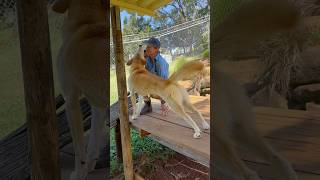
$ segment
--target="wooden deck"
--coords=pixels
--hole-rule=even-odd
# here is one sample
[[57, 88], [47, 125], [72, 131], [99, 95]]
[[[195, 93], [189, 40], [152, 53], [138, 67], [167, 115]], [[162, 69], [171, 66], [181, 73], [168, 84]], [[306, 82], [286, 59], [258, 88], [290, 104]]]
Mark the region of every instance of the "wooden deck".
[[[257, 126], [261, 134], [269, 143], [291, 162], [298, 175], [300, 180], [316, 180], [320, 179], [320, 113], [294, 110], [290, 110], [262, 107], [255, 107]], [[210, 131], [204, 132], [201, 139], [192, 139], [193, 132], [190, 126], [171, 111], [167, 117], [163, 117], [160, 112], [160, 106], [157, 100], [153, 100], [153, 112], [147, 115], [140, 116], [137, 120], [131, 121], [133, 128], [148, 131], [155, 140], [167, 146], [180, 153], [192, 158], [201, 163], [208, 166], [210, 159]], [[267, 180], [274, 179], [273, 175], [270, 171], [268, 163], [247, 153], [243, 152], [242, 156], [248, 166], [258, 172], [262, 179]], [[204, 97], [190, 96], [193, 103], [204, 115], [209, 122], [210, 106], [210, 97]], [[228, 178], [216, 173], [217, 180], [229, 180]], [[196, 115], [192, 113], [192, 117], [197, 120]], [[200, 124], [198, 119], [197, 123]]]
[[[162, 144], [180, 153], [192, 158], [197, 161], [204, 165], [209, 166], [210, 156], [210, 131], [203, 131], [201, 139], [193, 139], [193, 130], [182, 118], [177, 116], [174, 112], [170, 111], [167, 116], [161, 116], [160, 105], [159, 100], [153, 100], [152, 102], [153, 112], [146, 115], [142, 115], [136, 120], [131, 120], [131, 124], [135, 129], [142, 130], [149, 132], [151, 137]], [[203, 115], [205, 119], [209, 122], [210, 110], [210, 98], [201, 96], [190, 96], [191, 100], [194, 105]], [[201, 122], [197, 115], [189, 113], [201, 128]]]
[[[320, 113], [304, 111], [279, 109], [262, 107], [256, 107], [255, 109], [258, 129], [265, 139], [291, 162], [298, 175], [300, 180], [316, 180], [320, 179]], [[243, 158], [252, 169], [256, 170], [263, 179], [272, 179], [272, 174], [269, 169], [267, 163], [253, 156], [244, 153]]]

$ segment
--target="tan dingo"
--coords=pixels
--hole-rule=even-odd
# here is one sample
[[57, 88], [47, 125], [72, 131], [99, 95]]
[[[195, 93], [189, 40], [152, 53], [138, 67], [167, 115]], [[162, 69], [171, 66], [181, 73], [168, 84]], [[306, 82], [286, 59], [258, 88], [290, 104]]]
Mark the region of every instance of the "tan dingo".
[[[107, 31], [109, 20], [107, 15], [107, 11], [109, 7], [106, 3], [106, 0], [56, 0], [53, 4], [52, 8], [55, 12], [62, 13], [67, 12], [67, 16], [64, 21], [63, 30], [63, 43], [59, 53], [57, 64], [58, 76], [63, 94], [66, 101], [66, 112], [73, 141], [73, 145], [75, 153], [75, 168], [70, 177], [71, 180], [82, 180], [86, 179], [87, 173], [93, 170], [99, 155], [99, 144], [103, 134], [107, 117], [106, 111], [107, 105], [107, 64], [108, 58], [107, 53]], [[84, 94], [92, 107], [92, 112], [91, 127], [87, 153], [85, 148], [83, 127], [79, 102], [79, 97]]]
[[176, 82], [182, 79], [189, 77], [204, 70], [204, 64], [199, 61], [192, 61], [185, 64], [177, 71], [170, 76], [168, 80], [163, 79], [147, 71], [144, 66], [147, 63], [143, 55], [143, 50], [141, 46], [140, 46], [139, 50], [135, 56], [127, 62], [127, 65], [130, 66], [130, 73], [128, 83], [129, 88], [132, 102], [135, 102], [135, 93], [139, 94], [139, 99], [138, 108], [136, 108], [136, 103], [132, 103], [133, 105], [133, 114], [132, 118], [135, 119], [139, 116], [141, 111], [143, 100], [143, 96], [150, 95], [155, 95], [159, 96], [166, 101], [173, 110], [175, 112], [181, 117], [193, 128], [195, 132], [193, 136], [195, 138], [200, 138], [201, 133], [200, 129], [191, 117], [186, 113], [186, 109], [197, 113], [202, 121], [202, 125], [204, 129], [209, 129], [209, 124], [205, 120], [200, 112], [190, 103], [189, 96], [186, 90]]

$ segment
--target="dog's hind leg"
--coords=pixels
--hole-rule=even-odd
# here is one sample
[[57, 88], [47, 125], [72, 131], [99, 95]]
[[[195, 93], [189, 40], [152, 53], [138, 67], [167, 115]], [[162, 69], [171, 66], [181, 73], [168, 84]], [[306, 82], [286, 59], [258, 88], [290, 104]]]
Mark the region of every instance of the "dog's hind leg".
[[136, 98], [135, 92], [132, 90], [130, 90], [130, 95], [132, 107], [132, 119], [137, 119], [138, 115], [137, 113]]
[[73, 92], [68, 95], [65, 96], [66, 104], [66, 110], [67, 118], [72, 136], [73, 142], [73, 146], [75, 154], [75, 169], [72, 173], [70, 177], [71, 180], [83, 180], [86, 178], [87, 174], [86, 162], [84, 137], [83, 134], [84, 134], [83, 129], [82, 118], [79, 101], [79, 95], [78, 93], [73, 91]]
[[201, 134], [201, 130], [200, 129], [191, 117], [186, 113], [182, 107], [183, 106], [179, 104], [173, 100], [169, 98], [169, 99], [166, 100], [166, 101], [170, 106], [173, 110], [175, 112], [181, 116], [179, 117], [181, 117], [193, 128], [195, 132], [193, 136], [195, 138], [200, 138]]
[[100, 149], [100, 145], [104, 135], [103, 131], [106, 130], [106, 122], [107, 116], [106, 109], [99, 107], [93, 106], [92, 109], [92, 115], [91, 124], [90, 135], [88, 144], [87, 148], [88, 152], [87, 157], [88, 170], [89, 172], [94, 170], [97, 161], [99, 156]]
[[207, 130], [210, 129], [210, 125], [208, 123], [204, 118], [200, 112], [190, 103], [189, 99], [184, 99], [184, 105], [190, 110], [196, 113], [197, 113], [200, 118], [202, 122], [203, 129]]
[[270, 162], [273, 170], [273, 172], [276, 176], [278, 180], [298, 180], [298, 178], [290, 163], [278, 153], [275, 151], [273, 149], [269, 144], [264, 141], [262, 137], [259, 136], [255, 130], [248, 127], [247, 128], [242, 130], [243, 131], [237, 131], [235, 135], [236, 141], [241, 148], [257, 155], [265, 160]]

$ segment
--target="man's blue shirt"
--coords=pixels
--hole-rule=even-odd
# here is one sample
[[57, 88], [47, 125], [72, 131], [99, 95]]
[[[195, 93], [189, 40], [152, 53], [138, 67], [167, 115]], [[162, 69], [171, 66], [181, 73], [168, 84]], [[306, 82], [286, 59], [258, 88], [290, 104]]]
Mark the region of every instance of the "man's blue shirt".
[[162, 57], [159, 52], [155, 58], [155, 62], [154, 64], [150, 57], [147, 57], [146, 62], [145, 68], [152, 73], [157, 75], [165, 79], [168, 79], [169, 73], [169, 65], [163, 57]]

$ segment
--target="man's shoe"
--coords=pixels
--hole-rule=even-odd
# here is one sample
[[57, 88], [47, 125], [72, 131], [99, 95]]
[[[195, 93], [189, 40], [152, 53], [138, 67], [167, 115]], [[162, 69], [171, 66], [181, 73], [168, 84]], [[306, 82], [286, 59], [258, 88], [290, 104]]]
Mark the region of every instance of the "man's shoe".
[[144, 115], [150, 112], [152, 112], [152, 110], [151, 101], [145, 101], [145, 105], [142, 109], [140, 113], [140, 115]]

